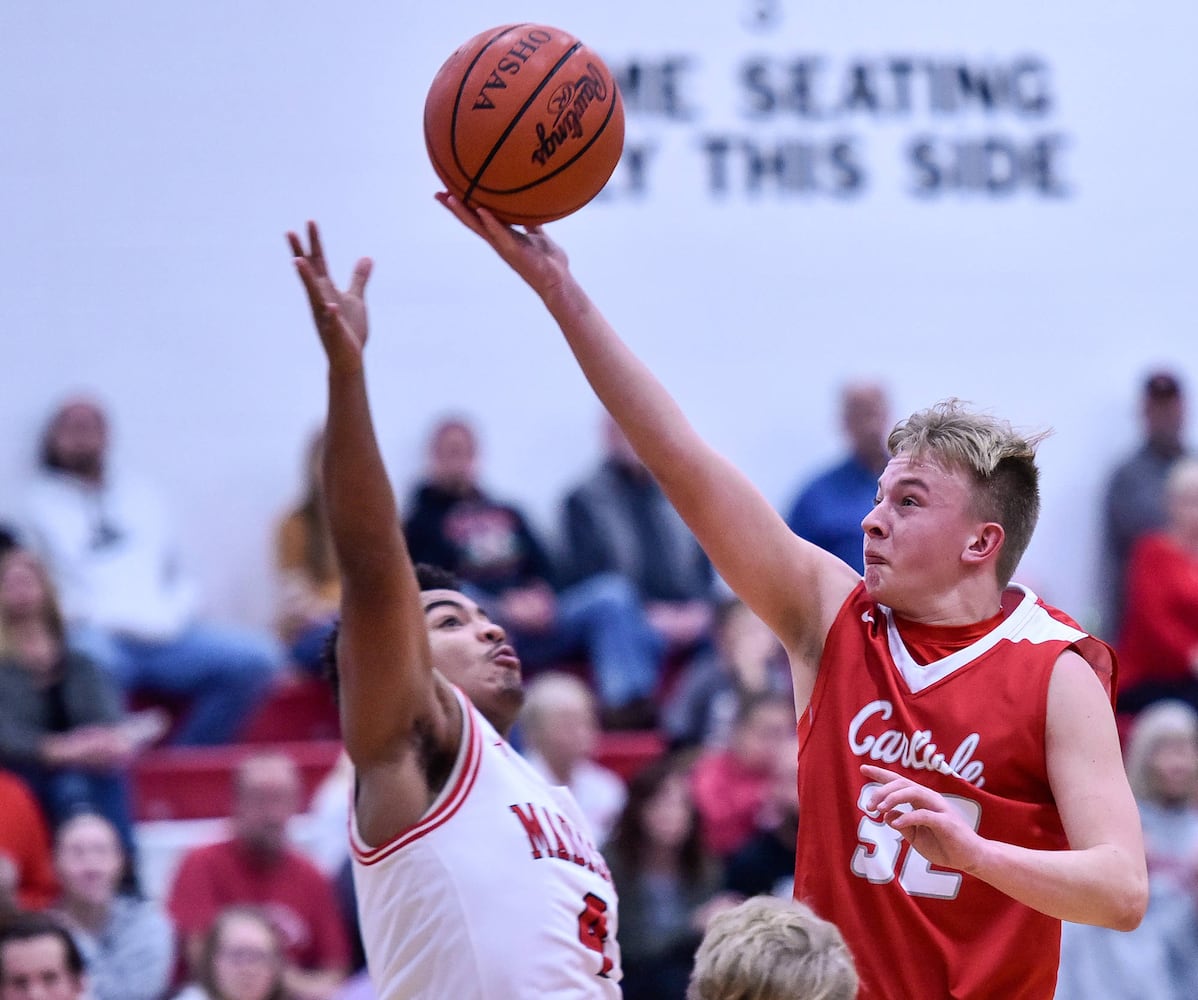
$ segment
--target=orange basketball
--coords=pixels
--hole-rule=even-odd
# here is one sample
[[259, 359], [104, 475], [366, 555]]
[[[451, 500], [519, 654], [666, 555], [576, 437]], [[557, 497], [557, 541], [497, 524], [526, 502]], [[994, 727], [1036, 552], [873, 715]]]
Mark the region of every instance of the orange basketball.
[[602, 189], [621, 156], [624, 136], [624, 109], [615, 82], [603, 61], [573, 35], [549, 26], [525, 23], [499, 27], [480, 33], [455, 51], [436, 74], [427, 96], [424, 113], [425, 142], [434, 168], [447, 189], [465, 204], [486, 207], [504, 222], [531, 225], [557, 220], [581, 208]]

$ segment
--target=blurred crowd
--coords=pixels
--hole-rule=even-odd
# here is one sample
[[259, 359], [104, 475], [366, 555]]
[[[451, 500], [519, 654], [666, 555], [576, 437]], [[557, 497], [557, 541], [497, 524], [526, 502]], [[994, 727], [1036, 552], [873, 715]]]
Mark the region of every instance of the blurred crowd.
[[[296, 762], [281, 747], [255, 746], [233, 771], [228, 836], [186, 850], [165, 886], [147, 886], [141, 870], [136, 803], [139, 757], [165, 748], [230, 746], [272, 692], [321, 677], [322, 652], [338, 616], [339, 579], [322, 505], [320, 431], [302, 445], [297, 500], [273, 525], [278, 615], [271, 629], [212, 622], [186, 565], [170, 499], [155, 481], [115, 471], [109, 414], [94, 398], [72, 397], [50, 413], [24, 505], [0, 531], [0, 927], [61, 928], [69, 939], [63, 961], [81, 975], [78, 996], [99, 1000], [371, 1000], [359, 937], [345, 828], [352, 778], [344, 757], [309, 797]], [[603, 848], [618, 890], [625, 997], [682, 998], [708, 921], [748, 897], [791, 897], [798, 812], [796, 722], [786, 657], [769, 629], [723, 587], [698, 545], [612, 421], [603, 418], [600, 463], [562, 498], [552, 546], [517, 503], [487, 491], [476, 426], [454, 415], [432, 427], [423, 471], [408, 490], [403, 528], [414, 560], [448, 568], [512, 637], [524, 663], [528, 694], [513, 743], [551, 783], [570, 786]], [[1132, 934], [1066, 925], [1058, 997], [1176, 999], [1198, 995], [1198, 460], [1185, 444], [1185, 390], [1176, 374], [1158, 370], [1141, 384], [1143, 438], [1134, 454], [1112, 466], [1103, 502], [1095, 632], [1115, 645], [1120, 655], [1119, 718], [1129, 776], [1141, 808], [1153, 888], [1148, 917]], [[862, 570], [861, 519], [872, 506], [893, 420], [885, 385], [854, 382], [841, 393], [844, 459], [802, 484], [782, 513], [793, 530]], [[630, 769], [606, 766], [604, 742], [621, 733], [652, 734], [656, 751]], [[295, 819], [305, 813], [320, 817], [319, 845], [294, 838]], [[0, 932], [0, 1000], [6, 997], [10, 941]]]

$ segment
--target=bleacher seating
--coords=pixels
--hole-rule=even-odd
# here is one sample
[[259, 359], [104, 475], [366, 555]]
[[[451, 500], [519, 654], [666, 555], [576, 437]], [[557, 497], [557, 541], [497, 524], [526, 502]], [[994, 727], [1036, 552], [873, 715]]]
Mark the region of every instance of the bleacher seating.
[[[238, 743], [225, 746], [188, 748], [164, 746], [147, 751], [137, 759], [133, 771], [135, 818], [139, 821], [205, 819], [230, 815], [232, 775], [239, 761], [268, 745], [292, 755], [301, 769], [307, 801], [336, 761], [341, 748], [336, 708], [329, 685], [320, 680], [304, 679], [279, 686], [249, 721]], [[622, 731], [603, 734], [596, 756], [599, 761], [626, 779], [665, 750], [665, 741], [657, 731]]]

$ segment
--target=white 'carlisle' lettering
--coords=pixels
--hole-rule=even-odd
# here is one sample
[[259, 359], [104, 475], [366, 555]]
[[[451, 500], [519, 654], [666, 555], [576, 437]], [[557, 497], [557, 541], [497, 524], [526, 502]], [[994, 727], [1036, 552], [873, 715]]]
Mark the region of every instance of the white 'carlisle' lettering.
[[876, 734], [862, 732], [862, 728], [872, 717], [877, 716], [883, 721], [889, 720], [893, 713], [893, 704], [886, 700], [876, 700], [864, 706], [851, 721], [848, 734], [849, 746], [855, 755], [888, 765], [898, 764], [914, 770], [927, 770], [958, 777], [980, 788], [984, 785], [984, 762], [972, 759], [980, 741], [979, 733], [973, 733], [965, 738], [950, 757], [940, 751], [931, 730], [917, 730], [909, 734], [896, 729], [889, 729]]

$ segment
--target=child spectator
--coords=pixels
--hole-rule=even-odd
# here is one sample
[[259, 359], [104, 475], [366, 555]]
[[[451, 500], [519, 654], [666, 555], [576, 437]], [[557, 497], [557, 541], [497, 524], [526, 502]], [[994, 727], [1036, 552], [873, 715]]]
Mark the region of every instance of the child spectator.
[[746, 843], [756, 831], [760, 814], [767, 801], [779, 751], [787, 751], [797, 756], [797, 736], [793, 702], [789, 696], [765, 693], [746, 697], [740, 705], [729, 744], [725, 749], [705, 751], [696, 761], [691, 783], [707, 849], [725, 859]]
[[728, 745], [738, 707], [744, 698], [762, 693], [790, 694], [792, 681], [782, 645], [764, 623], [740, 599], [732, 597], [717, 607], [714, 625], [714, 648], [692, 661], [681, 675], [663, 710], [662, 724], [673, 749], [697, 746], [722, 749]]
[[727, 861], [725, 873], [725, 888], [741, 897], [765, 894], [789, 899], [793, 897], [796, 847], [799, 818], [798, 763], [795, 745], [787, 740], [777, 748], [766, 800], [758, 816], [757, 830]]

